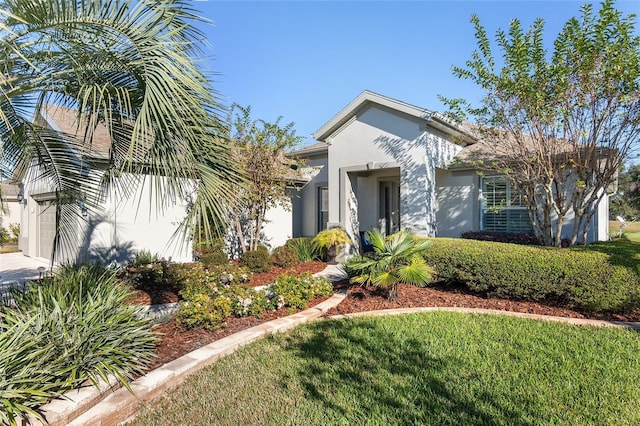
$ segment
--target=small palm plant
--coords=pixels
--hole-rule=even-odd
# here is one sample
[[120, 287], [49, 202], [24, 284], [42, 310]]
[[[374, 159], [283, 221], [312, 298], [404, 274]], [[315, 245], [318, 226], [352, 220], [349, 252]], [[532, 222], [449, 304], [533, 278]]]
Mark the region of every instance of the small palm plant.
[[377, 230], [367, 231], [367, 237], [374, 249], [374, 253], [369, 256], [362, 256], [351, 259], [345, 264], [345, 268], [351, 277], [351, 282], [366, 285], [371, 285], [388, 290], [388, 299], [392, 301], [397, 299], [397, 284], [404, 283], [419, 286], [424, 286], [435, 272], [430, 266], [426, 264], [420, 253], [429, 247], [430, 242], [426, 240], [416, 240], [408, 233], [401, 231], [386, 238]]

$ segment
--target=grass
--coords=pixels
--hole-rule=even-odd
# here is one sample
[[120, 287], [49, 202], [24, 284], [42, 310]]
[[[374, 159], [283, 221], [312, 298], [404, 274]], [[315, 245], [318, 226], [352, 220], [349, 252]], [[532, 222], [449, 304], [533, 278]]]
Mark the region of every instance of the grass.
[[[626, 226], [622, 228], [622, 232], [623, 238], [626, 238], [631, 241], [640, 242], [640, 222], [629, 222]], [[610, 221], [609, 226], [610, 232], [618, 235], [618, 231], [620, 230], [620, 225], [618, 221]]]
[[20, 250], [17, 244], [11, 243], [7, 243], [3, 245], [0, 245], [0, 254], [19, 252]]
[[574, 248], [572, 250], [579, 250], [596, 251], [608, 254], [610, 263], [616, 265], [622, 265], [627, 267], [634, 271], [640, 279], [640, 234], [638, 234], [639, 240], [637, 241], [624, 238], [606, 242], [600, 242]]
[[566, 424], [640, 424], [640, 350], [640, 333], [619, 329], [599, 329], [497, 316], [447, 313], [424, 313], [409, 315], [320, 322], [299, 327], [291, 332], [266, 338], [243, 348], [199, 373], [153, 404], [145, 406], [135, 425], [215, 424], [220, 425], [253, 424], [354, 424], [515, 425]]

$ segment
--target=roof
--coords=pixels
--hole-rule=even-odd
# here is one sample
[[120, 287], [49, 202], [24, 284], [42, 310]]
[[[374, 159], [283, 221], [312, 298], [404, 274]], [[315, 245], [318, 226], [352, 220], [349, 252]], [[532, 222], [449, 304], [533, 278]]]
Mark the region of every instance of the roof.
[[461, 138], [465, 143], [473, 143], [474, 137], [462, 126], [458, 125], [445, 117], [440, 113], [416, 106], [391, 98], [366, 90], [365, 90], [326, 123], [311, 136], [323, 143], [339, 128], [355, 116], [361, 110], [371, 104], [377, 104], [406, 114], [425, 121], [431, 126], [453, 136]]
[[0, 194], [1, 194], [3, 198], [15, 199], [20, 192], [20, 188], [19, 185], [3, 182], [1, 183], [0, 184]]
[[[69, 108], [48, 104], [44, 104], [41, 109], [40, 113], [48, 125], [55, 130], [71, 135], [84, 134], [84, 129], [87, 125], [87, 119], [86, 115], [79, 115], [77, 111]], [[100, 122], [93, 128], [93, 136], [88, 143], [88, 147], [92, 152], [102, 154], [108, 154], [111, 147], [111, 140], [105, 124]]]
[[325, 141], [321, 141], [305, 147], [292, 151], [288, 156], [298, 157], [302, 157], [302, 158], [313, 155], [327, 153], [328, 149], [328, 145]]

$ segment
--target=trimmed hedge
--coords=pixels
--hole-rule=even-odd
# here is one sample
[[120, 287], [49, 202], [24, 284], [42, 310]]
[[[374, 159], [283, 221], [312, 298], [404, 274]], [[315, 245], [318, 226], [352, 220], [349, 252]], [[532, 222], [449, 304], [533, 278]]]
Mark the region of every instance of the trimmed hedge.
[[422, 254], [428, 264], [434, 267], [440, 280], [462, 282], [472, 290], [508, 298], [541, 301], [560, 301], [570, 307], [596, 312], [603, 311], [624, 312], [640, 306], [640, 280], [631, 268], [612, 262], [609, 254], [591, 251], [585, 248], [561, 249], [459, 239], [433, 238], [433, 245]]

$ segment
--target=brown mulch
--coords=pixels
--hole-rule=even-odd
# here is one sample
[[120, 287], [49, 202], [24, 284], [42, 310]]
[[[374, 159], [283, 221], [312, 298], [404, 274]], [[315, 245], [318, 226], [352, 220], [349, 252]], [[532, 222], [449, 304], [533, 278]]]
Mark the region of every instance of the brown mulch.
[[336, 307], [329, 310], [328, 315], [334, 315], [386, 309], [421, 307], [457, 307], [489, 309], [543, 315], [585, 319], [594, 319], [612, 321], [640, 321], [640, 309], [626, 314], [598, 313], [583, 312], [567, 308], [558, 303], [539, 303], [535, 302], [510, 300], [492, 297], [472, 292], [460, 285], [437, 285], [424, 288], [401, 284], [398, 287], [398, 298], [395, 302], [387, 300], [386, 293], [379, 289], [356, 286], [351, 286], [346, 282], [336, 283], [336, 287], [349, 288], [349, 296]]
[[[349, 290], [349, 294], [339, 305], [328, 312], [328, 316], [342, 314], [388, 309], [414, 307], [458, 307], [490, 309], [553, 316], [614, 321], [640, 321], [640, 309], [627, 314], [590, 313], [569, 309], [558, 303], [540, 303], [502, 299], [472, 292], [459, 285], [437, 285], [426, 288], [421, 288], [401, 284], [398, 288], [398, 300], [389, 302], [384, 291], [349, 284], [346, 279], [333, 285], [336, 290]], [[162, 337], [156, 348], [157, 357], [150, 370], [214, 341], [250, 327], [291, 314], [284, 308], [274, 312], [266, 312], [262, 318], [247, 317], [243, 318], [229, 318], [223, 328], [210, 331], [202, 329], [185, 330], [177, 326], [174, 320], [158, 325], [153, 329]], [[318, 272], [324, 268], [325, 264], [321, 262], [308, 262], [285, 270], [281, 268], [262, 274], [255, 274], [249, 285], [256, 286], [271, 283], [281, 272]], [[177, 295], [169, 295], [170, 291], [166, 290], [167, 294], [160, 292], [158, 297], [164, 297], [168, 300], [177, 301]], [[327, 298], [315, 298], [307, 306], [314, 306]], [[155, 300], [157, 296], [146, 295], [151, 300]]]
[[[157, 357], [147, 370], [151, 370], [190, 352], [207, 344], [247, 328], [278, 318], [290, 315], [290, 312], [285, 308], [275, 311], [265, 312], [262, 318], [249, 317], [241, 318], [228, 318], [223, 328], [210, 331], [202, 329], [187, 330], [177, 326], [174, 320], [154, 326], [154, 330], [161, 339], [158, 344], [156, 350]], [[323, 270], [326, 266], [325, 262], [313, 261], [299, 264], [285, 268], [273, 266], [269, 272], [261, 273], [254, 273], [251, 280], [245, 284], [254, 287], [273, 283], [280, 274], [286, 273], [299, 275], [306, 272], [315, 273]], [[172, 288], [152, 288], [154, 289], [134, 290], [135, 295], [129, 302], [144, 305], [162, 304], [176, 302], [180, 299], [178, 295]], [[327, 299], [326, 297], [312, 299], [307, 306], [313, 306]]]

